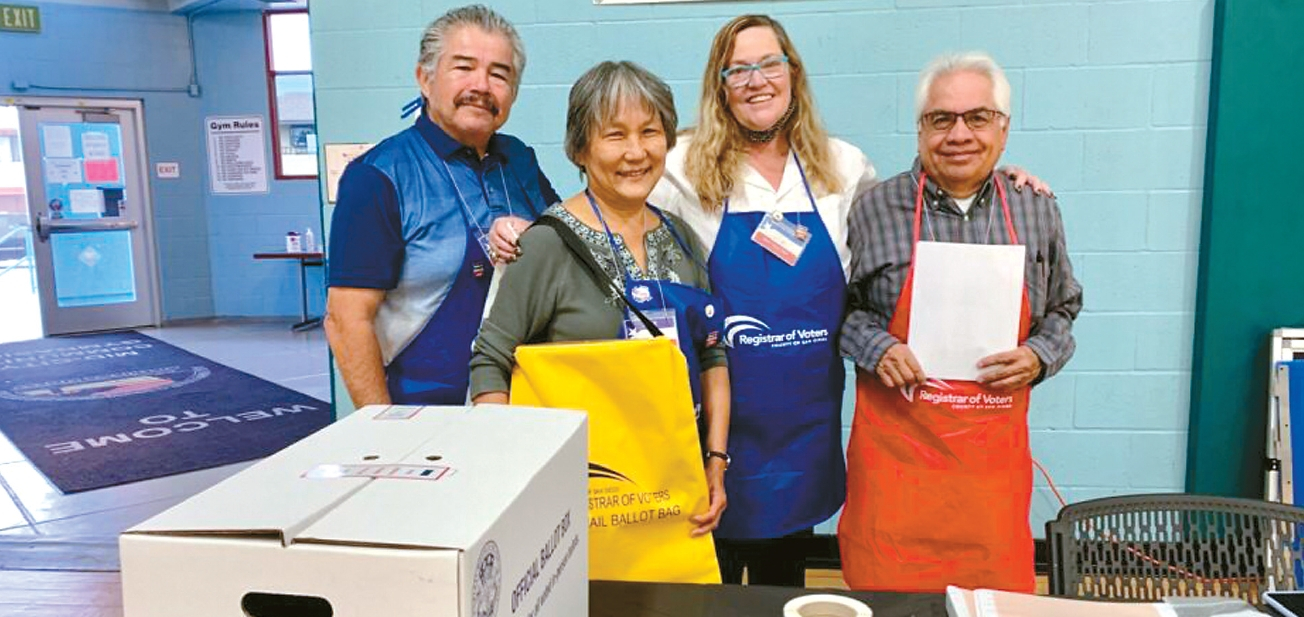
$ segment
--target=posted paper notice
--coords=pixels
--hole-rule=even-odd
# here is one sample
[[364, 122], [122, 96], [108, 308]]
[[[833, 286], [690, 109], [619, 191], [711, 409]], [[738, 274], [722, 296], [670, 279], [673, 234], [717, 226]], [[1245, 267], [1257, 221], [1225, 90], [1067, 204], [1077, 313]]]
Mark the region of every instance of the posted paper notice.
[[82, 157], [86, 159], [108, 159], [112, 157], [109, 134], [102, 132], [86, 132], [81, 134], [82, 150]]
[[976, 380], [979, 372], [977, 362], [988, 355], [1015, 349], [1018, 344], [1018, 326], [1023, 295], [1025, 247], [1021, 245], [982, 245], [935, 242], [920, 242], [916, 244], [908, 345], [928, 377], [946, 380]]
[[57, 125], [42, 125], [41, 132], [43, 151], [43, 156], [49, 158], [73, 158], [73, 143], [70, 126], [62, 124]]
[[121, 178], [119, 164], [117, 158], [109, 158], [105, 159], [88, 159], [84, 161], [86, 183], [95, 183], [120, 184]]
[[240, 117], [211, 117], [206, 120], [206, 129], [211, 187], [213, 194], [267, 193], [268, 189], [268, 179], [266, 159], [264, 120], [261, 116], [244, 116]]
[[63, 158], [45, 158], [44, 163], [47, 184], [79, 184], [83, 182], [83, 178], [81, 162], [77, 159]]
[[102, 191], [98, 189], [75, 189], [69, 191], [70, 207], [71, 212], [81, 214], [101, 214], [104, 209], [104, 195]]
[[373, 144], [365, 143], [352, 143], [348, 144], [326, 144], [325, 149], [325, 162], [327, 173], [327, 202], [336, 203], [338, 185], [343, 172], [349, 162], [363, 154], [371, 148]]

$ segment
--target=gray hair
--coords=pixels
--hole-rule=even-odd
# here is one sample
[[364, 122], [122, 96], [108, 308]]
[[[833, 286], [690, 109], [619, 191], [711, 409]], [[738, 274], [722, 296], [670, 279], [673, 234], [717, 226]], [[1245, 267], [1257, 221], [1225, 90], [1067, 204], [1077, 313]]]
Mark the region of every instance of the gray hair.
[[642, 104], [660, 118], [669, 149], [675, 145], [678, 118], [671, 89], [664, 81], [637, 64], [627, 61], [604, 61], [591, 68], [578, 79], [570, 90], [564, 146], [567, 157], [575, 164], [582, 167], [579, 159], [587, 150], [591, 135], [618, 114], [621, 103], [634, 102]]
[[513, 92], [518, 91], [526, 62], [524, 45], [514, 26], [500, 14], [483, 5], [475, 4], [452, 9], [430, 23], [424, 32], [420, 43], [418, 65], [427, 72], [433, 72], [443, 52], [445, 40], [450, 33], [460, 27], [473, 26], [485, 32], [502, 35], [509, 41], [513, 51]]
[[916, 92], [916, 119], [921, 118], [924, 113], [932, 85], [938, 77], [957, 72], [973, 72], [986, 76], [992, 84], [993, 97], [998, 110], [1010, 117], [1011, 86], [1002, 69], [991, 56], [983, 52], [974, 51], [940, 56], [929, 63], [921, 73]]

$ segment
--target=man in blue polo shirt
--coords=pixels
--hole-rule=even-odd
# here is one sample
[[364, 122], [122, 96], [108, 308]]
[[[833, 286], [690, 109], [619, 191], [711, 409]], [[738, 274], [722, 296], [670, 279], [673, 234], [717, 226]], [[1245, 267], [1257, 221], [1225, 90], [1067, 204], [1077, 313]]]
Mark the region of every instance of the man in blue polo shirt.
[[514, 240], [536, 215], [560, 199], [539, 167], [533, 150], [514, 137], [496, 133], [509, 117], [525, 64], [523, 45], [513, 25], [485, 6], [474, 5], [451, 10], [430, 24], [423, 36], [416, 73], [424, 105], [414, 126], [388, 138], [351, 163], [341, 177], [330, 237], [326, 333], [354, 404], [460, 404], [465, 403], [471, 345], [480, 323], [495, 264], [513, 260], [518, 250]]

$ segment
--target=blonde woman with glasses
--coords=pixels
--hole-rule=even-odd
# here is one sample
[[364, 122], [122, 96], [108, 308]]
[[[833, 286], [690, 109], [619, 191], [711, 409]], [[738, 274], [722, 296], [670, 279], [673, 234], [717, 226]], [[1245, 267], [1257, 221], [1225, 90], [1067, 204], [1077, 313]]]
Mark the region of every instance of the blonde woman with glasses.
[[846, 237], [848, 212], [856, 195], [876, 183], [876, 171], [865, 155], [853, 145], [828, 135], [818, 116], [804, 63], [781, 24], [766, 15], [744, 15], [727, 22], [714, 37], [703, 78], [698, 127], [687, 132], [668, 155], [665, 174], [648, 201], [685, 220], [707, 251], [711, 286], [726, 308], [725, 336], [732, 393], [729, 467], [724, 479], [730, 504], [715, 532], [724, 582], [740, 583], [745, 567], [750, 584], [803, 586], [805, 566], [799, 537], [812, 535], [814, 526], [830, 518], [845, 501], [845, 472], [842, 447], [841, 412], [845, 371], [835, 338], [843, 317], [850, 258]]

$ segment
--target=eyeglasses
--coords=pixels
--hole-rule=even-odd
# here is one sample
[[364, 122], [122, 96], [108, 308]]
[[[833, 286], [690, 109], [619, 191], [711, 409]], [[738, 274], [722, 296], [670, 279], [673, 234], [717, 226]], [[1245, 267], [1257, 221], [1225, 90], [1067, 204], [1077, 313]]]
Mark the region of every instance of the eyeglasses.
[[766, 57], [754, 64], [742, 64], [729, 67], [720, 72], [721, 77], [728, 86], [735, 88], [741, 87], [747, 84], [753, 71], [758, 71], [764, 79], [771, 80], [779, 78], [785, 74], [789, 60], [786, 54]]
[[997, 118], [1007, 116], [1002, 112], [986, 108], [978, 108], [962, 112], [936, 111], [927, 112], [921, 116], [920, 122], [923, 127], [934, 132], [945, 132], [951, 130], [955, 125], [958, 119], [962, 118], [966, 126], [971, 130], [984, 130], [993, 124]]

